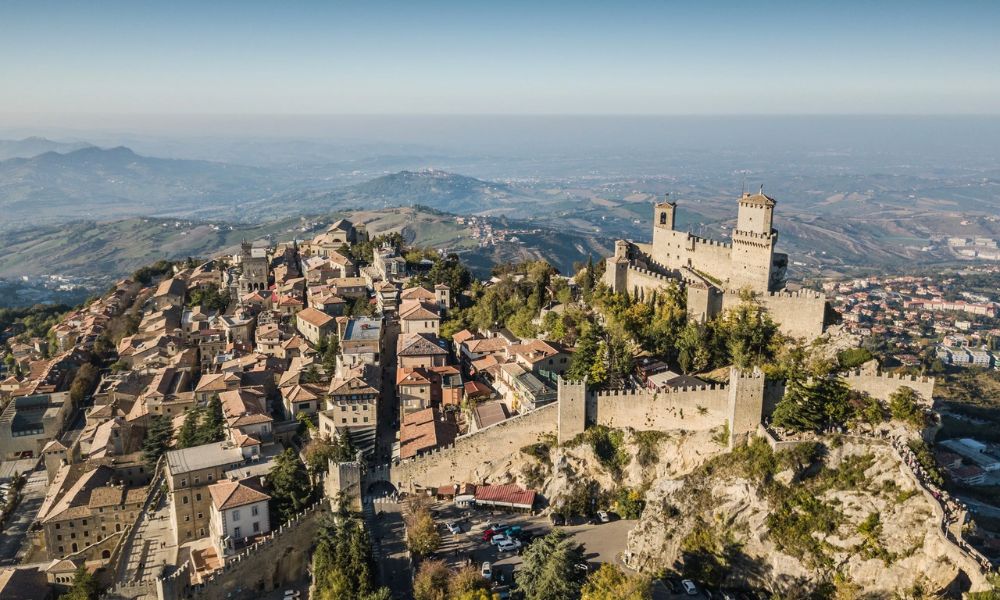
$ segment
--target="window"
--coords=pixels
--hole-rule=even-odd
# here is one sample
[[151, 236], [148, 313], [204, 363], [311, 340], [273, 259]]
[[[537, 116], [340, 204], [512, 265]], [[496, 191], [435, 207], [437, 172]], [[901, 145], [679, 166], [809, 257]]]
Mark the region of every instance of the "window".
[[200, 501], [202, 500], [202, 496], [201, 493], [196, 493], [195, 498], [196, 501]]
[[84, 531], [83, 537], [87, 538], [88, 536], [89, 538], [89, 531]]
[[120, 532], [121, 530], [121, 525], [120, 523], [116, 523], [115, 528], [116, 526], [116, 532]]
[[70, 539], [76, 539], [76, 533], [71, 533], [70, 535]]
[[198, 514], [197, 512], [197, 518], [202, 519], [203, 517], [203, 513], [199, 512]]
[[71, 546], [71, 551], [73, 552], [77, 552], [78, 550], [78, 546], [76, 543], [72, 543]]
[[364, 422], [367, 423], [369, 422], [369, 418], [368, 417], [364, 417]]
[[233, 519], [233, 521], [239, 521], [240, 519], [240, 511], [235, 509], [232, 513]]
[[253, 522], [253, 529], [254, 533], [258, 533], [260, 531], [260, 527], [259, 522], [255, 522], [257, 521]]
[[59, 553], [64, 553], [64, 548], [63, 546], [59, 546], [58, 549]]
[[195, 477], [193, 481], [193, 485], [198, 485], [200, 482], [200, 477]]
[[61, 535], [57, 535], [56, 537], [57, 541], [62, 541], [62, 537]]
[[88, 524], [87, 518], [82, 520], [82, 525], [85, 526]]
[[182, 487], [186, 486], [186, 479], [181, 479], [180, 484], [181, 488]]
[[58, 523], [55, 524], [55, 528], [56, 530], [60, 529], [60, 524]]
[[357, 423], [357, 417], [354, 417], [352, 420], [353, 423]]
[[259, 508], [258, 506], [254, 506], [251, 508], [251, 512], [252, 516], [258, 516], [259, 512]]
[[236, 538], [240, 538], [241, 536], [241, 528], [239, 527], [235, 527], [234, 530], [234, 537]]
[[211, 474], [210, 473], [207, 477], [207, 481], [209, 482], [213, 481], [213, 475]]
[[184, 519], [186, 523], [190, 521], [190, 515], [185, 515]]
[[182, 499], [182, 503], [184, 504], [188, 504], [189, 500], [187, 496], [183, 496]]

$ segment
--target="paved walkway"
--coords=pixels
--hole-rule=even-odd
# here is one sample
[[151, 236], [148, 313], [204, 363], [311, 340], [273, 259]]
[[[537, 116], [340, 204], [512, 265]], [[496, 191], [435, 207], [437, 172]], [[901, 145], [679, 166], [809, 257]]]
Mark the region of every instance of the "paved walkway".
[[22, 499], [0, 536], [0, 565], [12, 565], [21, 563], [29, 549], [27, 541], [29, 528], [34, 521], [43, 502], [48, 485], [46, 472], [42, 469], [30, 472], [22, 492]]
[[390, 589], [395, 599], [404, 600], [412, 598], [412, 570], [405, 543], [405, 529], [402, 513], [402, 505], [383, 498], [373, 501], [371, 497], [366, 497], [363, 503], [364, 516], [371, 533], [374, 557], [379, 570], [379, 582]]
[[142, 513], [137, 522], [136, 528], [128, 544], [122, 551], [128, 556], [122, 563], [119, 573], [120, 580], [134, 582], [155, 580], [159, 575], [163, 565], [177, 564], [177, 548], [173, 541], [172, 529], [170, 524], [168, 494], [162, 494], [157, 503], [147, 512]]

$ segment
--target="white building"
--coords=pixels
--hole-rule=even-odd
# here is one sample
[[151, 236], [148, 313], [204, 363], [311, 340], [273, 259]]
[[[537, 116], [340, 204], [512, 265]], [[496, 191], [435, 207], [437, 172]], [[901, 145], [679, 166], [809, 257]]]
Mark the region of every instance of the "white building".
[[240, 481], [231, 480], [219, 482], [208, 487], [211, 497], [210, 531], [212, 542], [220, 558], [224, 561], [226, 557], [236, 554], [246, 545], [247, 539], [268, 533], [270, 529], [268, 510], [269, 495], [258, 489], [257, 478]]

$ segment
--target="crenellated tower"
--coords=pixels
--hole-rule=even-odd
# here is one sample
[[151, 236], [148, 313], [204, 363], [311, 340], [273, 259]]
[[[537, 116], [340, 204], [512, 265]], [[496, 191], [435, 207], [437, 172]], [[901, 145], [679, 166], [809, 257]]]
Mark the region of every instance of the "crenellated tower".
[[777, 243], [778, 233], [773, 227], [773, 213], [775, 201], [761, 192], [751, 195], [746, 193], [739, 199], [737, 225], [732, 234], [731, 269], [728, 287], [735, 290], [749, 288], [756, 293], [764, 293], [773, 289], [776, 278], [771, 275], [774, 262], [774, 250]]

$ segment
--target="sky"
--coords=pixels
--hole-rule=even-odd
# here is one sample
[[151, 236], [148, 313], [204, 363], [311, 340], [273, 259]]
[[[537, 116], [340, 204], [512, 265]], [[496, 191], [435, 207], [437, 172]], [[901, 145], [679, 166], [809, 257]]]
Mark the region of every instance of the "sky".
[[491, 2], [381, 1], [270, 2], [106, 1], [97, 3], [5, 0], [0, 5], [0, 123], [67, 122], [96, 115], [349, 115], [353, 114], [512, 115], [955, 114], [1000, 114], [1000, 1], [723, 1], [567, 2], [503, 0]]

